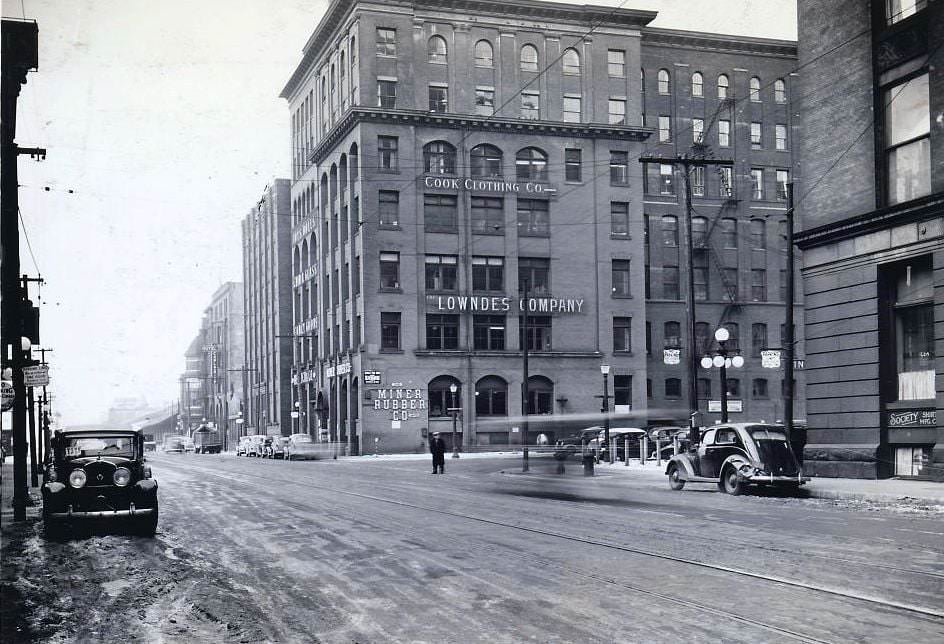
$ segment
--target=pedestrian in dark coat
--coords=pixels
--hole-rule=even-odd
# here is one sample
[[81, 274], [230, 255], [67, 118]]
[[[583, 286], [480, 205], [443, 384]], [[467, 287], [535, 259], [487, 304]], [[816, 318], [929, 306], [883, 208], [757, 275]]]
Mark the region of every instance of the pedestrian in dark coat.
[[429, 446], [432, 455], [433, 469], [433, 474], [444, 474], [444, 456], [446, 449], [444, 441], [436, 431], [430, 441]]

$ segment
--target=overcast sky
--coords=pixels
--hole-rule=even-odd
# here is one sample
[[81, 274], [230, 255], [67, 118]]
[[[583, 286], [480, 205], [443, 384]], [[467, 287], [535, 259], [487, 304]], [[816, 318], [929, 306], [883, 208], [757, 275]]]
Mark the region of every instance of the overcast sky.
[[[155, 404], [175, 400], [185, 350], [198, 330], [202, 312], [221, 283], [241, 280], [240, 222], [272, 178], [290, 176], [289, 114], [278, 94], [300, 58], [301, 50], [329, 3], [320, 0], [39, 0], [5, 0], [2, 15], [38, 21], [40, 65], [20, 94], [17, 140], [19, 145], [47, 147], [47, 161], [20, 160], [20, 206], [38, 268], [46, 282], [41, 291], [43, 345], [55, 349], [51, 359], [54, 405], [65, 424], [102, 421], [114, 398], [140, 396]], [[796, 38], [795, 0], [629, 0], [624, 7], [660, 11], [654, 26], [787, 39]], [[25, 241], [21, 249], [21, 272], [37, 273]], [[619, 0], [598, 0], [595, 4], [619, 6]]]

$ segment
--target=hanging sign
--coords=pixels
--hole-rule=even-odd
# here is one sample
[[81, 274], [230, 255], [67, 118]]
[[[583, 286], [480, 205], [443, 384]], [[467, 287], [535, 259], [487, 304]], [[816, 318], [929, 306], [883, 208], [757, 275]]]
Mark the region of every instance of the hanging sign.
[[377, 385], [381, 384], [382, 380], [382, 375], [380, 371], [365, 370], [363, 373], [363, 381], [364, 385]]
[[2, 381], [2, 407], [0, 407], [0, 411], [7, 411], [13, 407], [15, 397], [14, 392], [14, 388], [11, 382], [6, 381]]
[[38, 386], [45, 386], [49, 384], [49, 365], [37, 365], [31, 366], [23, 367], [24, 385], [29, 387]]
[[[729, 399], [727, 402], [727, 409], [729, 413], [740, 413], [743, 411], [742, 400], [738, 399]], [[721, 400], [708, 400], [708, 412], [713, 413], [719, 413], [722, 411]]]
[[781, 352], [778, 350], [761, 350], [762, 368], [777, 369], [781, 367]]
[[887, 412], [887, 425], [889, 428], [910, 427], [936, 427], [936, 410], [932, 409], [913, 409], [911, 410], [899, 410]]
[[680, 349], [664, 349], [664, 364], [673, 365], [680, 364]]

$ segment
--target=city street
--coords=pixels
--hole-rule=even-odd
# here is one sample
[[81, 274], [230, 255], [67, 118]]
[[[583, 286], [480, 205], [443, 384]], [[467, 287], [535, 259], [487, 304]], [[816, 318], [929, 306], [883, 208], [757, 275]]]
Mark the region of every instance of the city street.
[[447, 459], [445, 476], [432, 476], [427, 460], [394, 459], [290, 462], [208, 455], [155, 455], [149, 458], [160, 487], [161, 517], [156, 539], [101, 532], [63, 543], [46, 542], [39, 523], [11, 530], [3, 549], [25, 553], [18, 560], [4, 559], [4, 595], [25, 608], [5, 607], [3, 641], [52, 641], [597, 642], [629, 641], [750, 642], [942, 641], [944, 631], [944, 515], [914, 507], [851, 508], [841, 502], [770, 495], [730, 497], [705, 484], [673, 493], [663, 478], [601, 469], [593, 479], [583, 478], [576, 460], [560, 478], [551, 459], [532, 459], [532, 472], [522, 475], [518, 458]]

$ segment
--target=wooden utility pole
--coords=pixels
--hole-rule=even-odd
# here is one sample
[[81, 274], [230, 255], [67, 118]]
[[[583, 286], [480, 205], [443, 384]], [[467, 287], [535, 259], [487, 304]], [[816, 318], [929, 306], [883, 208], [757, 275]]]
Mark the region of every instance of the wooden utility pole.
[[788, 208], [786, 214], [786, 269], [787, 273], [786, 288], [786, 304], [784, 342], [785, 346], [784, 385], [783, 393], [784, 405], [784, 425], [789, 440], [794, 441], [794, 364], [795, 356], [794, 311], [795, 288], [794, 279], [794, 218], [793, 183], [789, 182], [787, 186], [787, 192]]
[[522, 322], [523, 380], [521, 388], [522, 402], [521, 406], [522, 416], [521, 438], [522, 446], [522, 472], [529, 472], [528, 432], [529, 426], [528, 418], [529, 378], [529, 349], [528, 326], [529, 281], [526, 277], [523, 281], [523, 291]]
[[698, 412], [697, 395], [697, 375], [699, 364], [699, 358], [696, 351], [696, 321], [694, 283], [692, 211], [690, 177], [691, 167], [706, 167], [710, 165], [725, 166], [734, 166], [733, 160], [709, 159], [698, 156], [677, 155], [673, 157], [642, 157], [638, 160], [643, 164], [654, 163], [672, 165], [676, 173], [681, 169], [684, 181], [686, 269], [687, 278], [686, 301], [689, 355], [687, 363], [690, 435], [690, 448], [694, 449], [700, 438], [695, 418]]

